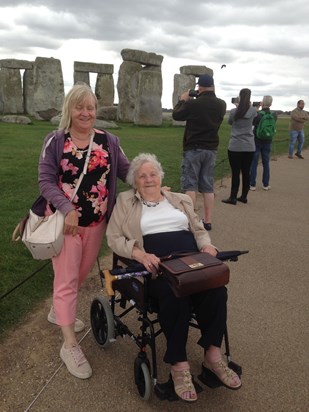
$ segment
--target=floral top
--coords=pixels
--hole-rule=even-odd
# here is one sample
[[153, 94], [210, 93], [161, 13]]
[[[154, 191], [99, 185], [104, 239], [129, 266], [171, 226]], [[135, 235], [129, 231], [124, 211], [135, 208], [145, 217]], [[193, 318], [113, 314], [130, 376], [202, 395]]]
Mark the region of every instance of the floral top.
[[[110, 170], [110, 157], [107, 144], [107, 139], [105, 134], [96, 132], [94, 138], [86, 176], [85, 174], [76, 195], [73, 200], [73, 204], [80, 213], [79, 222], [79, 226], [93, 226], [101, 222], [105, 217], [107, 209], [108, 187], [108, 177]], [[66, 137], [63, 154], [60, 164], [59, 177], [59, 186], [68, 198], [71, 198], [80, 175], [82, 172], [86, 158], [88, 147], [79, 150], [72, 140], [69, 132], [64, 136]]]

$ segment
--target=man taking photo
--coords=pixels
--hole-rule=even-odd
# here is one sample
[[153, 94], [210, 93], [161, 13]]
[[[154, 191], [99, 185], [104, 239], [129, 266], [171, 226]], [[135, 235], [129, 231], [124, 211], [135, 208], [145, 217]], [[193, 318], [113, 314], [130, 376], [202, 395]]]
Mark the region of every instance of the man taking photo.
[[199, 192], [203, 195], [204, 213], [204, 226], [206, 230], [211, 230], [212, 217], [214, 206], [214, 173], [219, 137], [218, 132], [226, 111], [226, 103], [222, 100], [216, 97], [213, 77], [207, 74], [199, 76], [197, 94], [196, 98], [191, 98], [188, 91], [184, 92], [181, 96], [173, 111], [173, 119], [179, 121], [186, 121], [186, 125], [183, 140], [183, 156], [181, 180], [181, 187], [184, 192], [190, 196], [195, 207], [196, 201], [196, 193]]

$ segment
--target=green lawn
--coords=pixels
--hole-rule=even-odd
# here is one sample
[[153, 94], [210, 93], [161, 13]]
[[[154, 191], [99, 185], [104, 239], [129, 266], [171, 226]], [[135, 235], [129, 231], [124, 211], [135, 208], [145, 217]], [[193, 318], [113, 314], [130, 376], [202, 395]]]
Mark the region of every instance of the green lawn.
[[[33, 121], [33, 125], [25, 125], [9, 124], [0, 122], [0, 140], [1, 144], [0, 157], [0, 179], [2, 190], [0, 201], [1, 208], [0, 223], [0, 246], [0, 338], [12, 326], [22, 320], [24, 314], [32, 309], [44, 298], [51, 294], [53, 277], [50, 263], [33, 260], [27, 250], [21, 242], [11, 243], [11, 235], [17, 223], [26, 213], [38, 194], [37, 177], [37, 164], [44, 136], [54, 128], [49, 122]], [[174, 192], [180, 190], [179, 179], [182, 154], [182, 143], [183, 127], [174, 127], [167, 120], [162, 127], [141, 127], [130, 124], [120, 124], [120, 128], [109, 130], [121, 138], [121, 145], [130, 160], [141, 151], [155, 153], [162, 164], [165, 172], [164, 184], [170, 186]], [[228, 174], [230, 170], [227, 158], [227, 148], [230, 131], [230, 127], [225, 120], [220, 131], [220, 141], [216, 171], [216, 180]], [[289, 136], [288, 131], [288, 117], [278, 118], [277, 127], [277, 133], [274, 143], [273, 154], [287, 153]], [[45, 265], [40, 272], [5, 297], [1, 298], [18, 284]], [[120, 182], [118, 190], [124, 190], [127, 186]], [[108, 253], [106, 245], [102, 245], [102, 253]], [[308, 133], [308, 126], [304, 133]]]

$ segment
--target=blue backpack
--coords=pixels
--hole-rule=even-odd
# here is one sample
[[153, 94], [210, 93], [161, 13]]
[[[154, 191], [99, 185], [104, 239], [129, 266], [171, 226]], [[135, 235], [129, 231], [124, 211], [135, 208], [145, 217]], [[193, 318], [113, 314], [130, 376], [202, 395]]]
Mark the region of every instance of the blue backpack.
[[271, 142], [276, 132], [276, 120], [274, 116], [271, 112], [264, 112], [263, 110], [258, 113], [262, 115], [262, 116], [258, 124], [256, 131], [256, 138], [262, 140], [266, 140], [270, 142]]

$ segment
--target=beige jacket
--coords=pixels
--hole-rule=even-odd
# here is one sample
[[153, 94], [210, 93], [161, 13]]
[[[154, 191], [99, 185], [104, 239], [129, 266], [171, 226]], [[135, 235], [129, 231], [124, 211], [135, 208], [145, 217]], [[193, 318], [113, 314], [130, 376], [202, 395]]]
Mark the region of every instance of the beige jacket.
[[309, 113], [304, 110], [297, 107], [291, 113], [290, 126], [290, 130], [292, 130], [299, 131], [304, 129], [304, 123], [309, 120]]
[[[108, 224], [106, 233], [108, 245], [117, 255], [131, 259], [132, 255], [133, 246], [136, 246], [143, 250], [143, 239], [140, 225], [142, 210], [142, 205], [139, 193], [132, 189], [128, 191], [122, 192], [118, 195], [117, 201]], [[211, 244], [210, 238], [201, 221], [194, 211], [192, 200], [188, 195], [166, 191], [162, 192], [167, 200], [175, 207], [184, 212], [188, 218], [189, 222], [189, 227], [193, 234], [197, 243], [199, 250], [206, 246]]]

